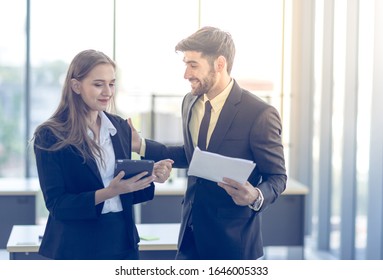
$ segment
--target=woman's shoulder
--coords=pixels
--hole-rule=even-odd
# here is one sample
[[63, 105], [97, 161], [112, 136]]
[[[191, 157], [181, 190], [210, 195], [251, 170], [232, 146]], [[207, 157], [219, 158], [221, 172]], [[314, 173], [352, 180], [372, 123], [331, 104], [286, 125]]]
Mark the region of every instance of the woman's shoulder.
[[54, 133], [52, 129], [49, 125], [43, 124], [42, 123], [35, 131], [34, 136], [34, 140], [35, 144], [47, 148], [58, 142], [58, 138]]

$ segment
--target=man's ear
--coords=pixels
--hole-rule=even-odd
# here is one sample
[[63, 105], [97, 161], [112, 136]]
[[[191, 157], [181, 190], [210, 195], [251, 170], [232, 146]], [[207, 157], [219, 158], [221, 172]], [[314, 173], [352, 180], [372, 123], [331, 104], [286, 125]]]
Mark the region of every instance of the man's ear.
[[80, 82], [77, 80], [73, 78], [71, 80], [71, 87], [74, 92], [78, 94], [82, 93], [80, 91]]
[[225, 57], [221, 55], [222, 56], [220, 56], [216, 59], [215, 64], [216, 69], [218, 72], [222, 72], [225, 68], [226, 70], [226, 61]]

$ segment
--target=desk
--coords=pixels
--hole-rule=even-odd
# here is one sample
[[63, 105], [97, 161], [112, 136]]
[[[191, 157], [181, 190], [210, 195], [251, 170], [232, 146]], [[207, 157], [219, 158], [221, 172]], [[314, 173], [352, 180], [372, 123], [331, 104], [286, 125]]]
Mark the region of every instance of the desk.
[[142, 203], [138, 205], [140, 213], [139, 218], [141, 223], [181, 223], [181, 204], [186, 188], [186, 178], [175, 178], [170, 184], [168, 181], [164, 183], [155, 183], [155, 197], [153, 200]]
[[[305, 214], [305, 199], [308, 192], [308, 188], [295, 180], [289, 179], [285, 191], [278, 200], [265, 211], [262, 213], [262, 229], [264, 245], [265, 247], [272, 246], [284, 246], [288, 247], [288, 259], [304, 259], [304, 236]], [[267, 254], [265, 256], [267, 259]]]
[[[171, 223], [167, 224], [137, 224], [138, 231], [141, 237], [157, 237], [160, 239], [154, 240], [141, 240], [139, 244], [140, 255], [140, 259], [149, 260], [154, 260], [165, 259], [174, 260], [177, 248], [177, 243], [179, 228], [180, 225], [176, 223]], [[43, 236], [45, 225], [15, 225], [12, 229], [7, 245], [7, 250], [9, 253], [11, 260], [44, 260], [46, 258], [38, 254], [39, 247], [41, 241], [39, 236]]]
[[[159, 259], [163, 257], [169, 259], [175, 254], [181, 211], [181, 203], [187, 182], [178, 179], [171, 184], [157, 184], [156, 190], [155, 199], [141, 205], [141, 224], [137, 224], [140, 234], [145, 235], [152, 235], [157, 236], [156, 231], [163, 236], [157, 242], [151, 241], [141, 241], [140, 246], [140, 256], [144, 259]], [[263, 213], [262, 227], [264, 243], [265, 247], [272, 246], [288, 246], [288, 259], [304, 259], [304, 246], [305, 198], [308, 191], [307, 187], [294, 180], [289, 179], [287, 187], [285, 191], [282, 195], [268, 210]], [[14, 255], [21, 249], [27, 259], [32, 254], [37, 255], [36, 245], [28, 245], [28, 242], [38, 242], [38, 233], [32, 233], [33, 238], [24, 232], [21, 237], [17, 232], [22, 231], [18, 226], [14, 226], [15, 233], [12, 233], [7, 249], [13, 257], [19, 259], [23, 254]], [[151, 229], [146, 228], [145, 224], [160, 224]], [[146, 250], [147, 245], [156, 246], [157, 250]], [[26, 246], [17, 245], [16, 242], [27, 242]], [[162, 243], [169, 237], [172, 241], [167, 244]], [[166, 249], [165, 245], [170, 247], [170, 251]], [[173, 227], [166, 226], [173, 223]], [[145, 230], [151, 230], [149, 233]], [[20, 237], [11, 237], [15, 235]]]
[[[304, 245], [305, 204], [305, 198], [308, 192], [308, 188], [294, 179], [288, 179], [286, 189], [278, 200], [265, 211], [262, 215], [262, 227], [264, 246], [288, 246], [288, 258], [293, 259], [303, 259]], [[153, 200], [140, 204], [140, 219], [141, 223], [179, 223], [181, 220], [181, 203], [186, 187], [186, 179], [182, 179], [178, 178], [171, 183], [156, 184], [155, 197]]]
[[0, 178], [0, 249], [5, 249], [7, 242], [9, 236], [13, 225], [27, 225], [36, 223], [36, 197], [40, 190], [39, 183], [37, 178], [30, 179], [18, 178]]
[[178, 236], [180, 225], [179, 223], [165, 223], [159, 224], [154, 223], [152, 224], [137, 224], [137, 228], [141, 239], [145, 237], [151, 236], [160, 238], [158, 240], [141, 240], [139, 244], [140, 255], [140, 259], [145, 260], [159, 260], [163, 259], [168, 260], [174, 260], [176, 255], [177, 250], [177, 246]]

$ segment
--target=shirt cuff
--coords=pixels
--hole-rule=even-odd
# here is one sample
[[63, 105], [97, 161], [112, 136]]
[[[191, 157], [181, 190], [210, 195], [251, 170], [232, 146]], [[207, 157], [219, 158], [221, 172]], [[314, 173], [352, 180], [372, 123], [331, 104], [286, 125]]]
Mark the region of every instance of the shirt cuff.
[[259, 209], [263, 206], [264, 198], [264, 197], [261, 190], [259, 188], [255, 188], [259, 191], [260, 199]]
[[263, 194], [262, 193], [260, 189], [258, 188], [254, 188], [258, 191], [259, 195], [256, 200], [252, 205], [248, 205], [251, 209], [255, 211], [259, 211], [261, 208], [263, 204], [264, 200]]
[[141, 145], [140, 149], [139, 154], [141, 157], [145, 157], [146, 149], [146, 142], [144, 138], [142, 138], [141, 141]]

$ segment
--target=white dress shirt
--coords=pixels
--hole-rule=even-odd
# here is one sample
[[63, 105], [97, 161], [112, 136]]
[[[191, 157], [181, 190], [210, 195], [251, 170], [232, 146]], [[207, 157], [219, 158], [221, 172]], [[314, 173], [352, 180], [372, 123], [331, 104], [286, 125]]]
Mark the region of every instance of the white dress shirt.
[[[111, 135], [114, 136], [117, 132], [116, 128], [113, 125], [103, 112], [100, 112], [99, 115], [101, 119], [100, 133], [100, 137], [99, 144], [101, 148], [104, 164], [101, 163], [101, 159], [96, 156], [96, 160], [97, 164], [104, 186], [106, 188], [114, 177], [115, 157], [114, 151], [111, 139]], [[116, 196], [106, 200], [102, 210], [102, 214], [113, 212], [119, 212], [123, 210], [120, 198], [120, 196]], [[88, 135], [94, 139], [94, 135], [92, 131], [88, 128]]]

